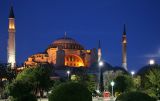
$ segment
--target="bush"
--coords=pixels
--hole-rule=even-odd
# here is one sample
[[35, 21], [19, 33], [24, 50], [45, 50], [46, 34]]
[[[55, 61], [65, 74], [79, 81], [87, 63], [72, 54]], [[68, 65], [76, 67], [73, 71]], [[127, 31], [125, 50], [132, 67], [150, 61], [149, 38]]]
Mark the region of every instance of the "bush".
[[55, 88], [52, 92], [49, 97], [49, 101], [92, 101], [92, 96], [89, 90], [82, 84], [70, 82], [66, 83], [61, 84]]
[[128, 92], [130, 93], [125, 93], [120, 95], [120, 96], [117, 97], [116, 101], [155, 101], [157, 100], [144, 93], [138, 92]]
[[28, 95], [23, 95], [20, 97], [13, 97], [15, 98], [11, 97], [10, 100], [13, 101], [37, 101], [37, 98], [32, 94], [26, 94]]
[[32, 89], [32, 85], [27, 82], [21, 81], [22, 80], [16, 81], [17, 80], [14, 81], [9, 85], [7, 89], [8, 89], [9, 94], [11, 97], [11, 101], [37, 101], [36, 97], [35, 96], [34, 94], [33, 96]]

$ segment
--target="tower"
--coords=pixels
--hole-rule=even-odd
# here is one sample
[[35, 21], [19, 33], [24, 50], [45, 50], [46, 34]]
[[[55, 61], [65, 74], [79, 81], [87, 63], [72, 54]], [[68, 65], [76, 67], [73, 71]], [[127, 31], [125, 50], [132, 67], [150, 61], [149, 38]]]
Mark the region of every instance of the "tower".
[[122, 66], [126, 71], [127, 69], [127, 43], [126, 32], [125, 23], [124, 25], [124, 29], [122, 39]]
[[102, 54], [101, 51], [101, 46], [100, 41], [99, 39], [98, 48], [98, 63], [101, 59]]
[[8, 61], [7, 59], [8, 63], [12, 64], [11, 65], [11, 67], [13, 70], [16, 65], [15, 54], [16, 56], [15, 51], [15, 31], [16, 33], [15, 26], [15, 16], [14, 15], [13, 6], [11, 6], [9, 16], [8, 20], [9, 18], [9, 24], [8, 31], [9, 35], [8, 40], [8, 45], [7, 49], [8, 53], [7, 52], [7, 57]]

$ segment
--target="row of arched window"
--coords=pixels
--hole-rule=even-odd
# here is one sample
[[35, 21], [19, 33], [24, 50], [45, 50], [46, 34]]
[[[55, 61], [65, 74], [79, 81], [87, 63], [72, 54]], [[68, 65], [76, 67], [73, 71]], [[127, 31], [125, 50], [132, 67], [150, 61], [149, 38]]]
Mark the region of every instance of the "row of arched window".
[[60, 43], [62, 44], [58, 44], [58, 46], [61, 46], [65, 49], [83, 49], [83, 47], [81, 45], [68, 43]]
[[79, 59], [76, 59], [75, 57], [69, 56], [71, 57], [66, 57], [66, 60], [69, 62], [79, 62]]

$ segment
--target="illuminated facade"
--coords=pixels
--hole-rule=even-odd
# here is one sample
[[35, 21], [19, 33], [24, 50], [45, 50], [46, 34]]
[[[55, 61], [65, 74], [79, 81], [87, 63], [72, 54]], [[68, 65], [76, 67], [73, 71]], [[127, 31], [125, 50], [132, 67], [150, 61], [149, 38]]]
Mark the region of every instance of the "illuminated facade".
[[8, 45], [7, 52], [8, 50], [7, 55], [7, 60], [10, 65], [11, 63], [11, 67], [12, 69], [16, 66], [16, 62], [15, 57], [16, 57], [15, 50], [15, 30], [16, 32], [15, 27], [15, 19], [13, 9], [13, 7], [11, 7], [9, 17], [9, 26], [8, 30], [9, 36], [8, 41]]
[[75, 40], [71, 38], [65, 36], [56, 40], [51, 44], [48, 47], [43, 53], [38, 53], [33, 55], [29, 57], [28, 58], [25, 62], [25, 66], [33, 66], [39, 63], [47, 63], [54, 64], [56, 66], [60, 66], [77, 67], [88, 67], [93, 63], [97, 61], [97, 53], [96, 49], [86, 50], [85, 51], [84, 47]]

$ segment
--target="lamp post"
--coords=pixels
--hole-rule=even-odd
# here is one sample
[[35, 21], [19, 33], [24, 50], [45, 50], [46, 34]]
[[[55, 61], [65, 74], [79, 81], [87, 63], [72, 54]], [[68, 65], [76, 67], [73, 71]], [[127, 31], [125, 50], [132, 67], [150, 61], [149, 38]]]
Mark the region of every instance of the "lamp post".
[[131, 71], [132, 78], [134, 76], [135, 72], [133, 71]]
[[69, 69], [67, 72], [68, 80], [69, 80], [70, 73]]
[[115, 84], [115, 82], [113, 81], [111, 81], [112, 91], [112, 98], [113, 96], [113, 87]]
[[102, 92], [104, 91], [103, 79], [102, 66], [104, 65], [103, 61], [99, 61], [98, 66], [99, 64], [99, 91]]

